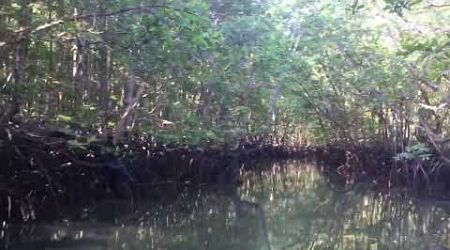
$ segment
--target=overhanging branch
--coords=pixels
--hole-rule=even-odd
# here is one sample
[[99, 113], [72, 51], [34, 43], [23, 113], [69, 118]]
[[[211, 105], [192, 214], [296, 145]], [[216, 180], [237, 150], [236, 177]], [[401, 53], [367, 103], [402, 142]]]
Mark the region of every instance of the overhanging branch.
[[150, 11], [154, 9], [169, 9], [197, 16], [197, 14], [193, 12], [187, 10], [176, 8], [170, 6], [164, 5], [146, 5], [144, 6], [127, 7], [116, 11], [104, 13], [96, 12], [92, 13], [75, 15], [63, 17], [59, 19], [51, 21], [37, 27], [30, 27], [22, 28], [18, 30], [14, 31], [14, 33], [19, 34], [27, 33], [32, 34], [47, 30], [64, 23], [69, 22], [84, 20], [91, 18], [100, 17], [118, 16], [124, 14], [131, 13], [136, 14]]

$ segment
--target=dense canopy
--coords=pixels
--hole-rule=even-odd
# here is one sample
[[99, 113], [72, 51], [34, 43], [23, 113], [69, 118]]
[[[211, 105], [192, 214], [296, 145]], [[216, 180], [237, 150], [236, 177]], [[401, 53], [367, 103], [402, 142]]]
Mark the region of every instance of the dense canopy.
[[0, 93], [1, 115], [0, 122], [4, 123], [18, 117], [22, 120], [40, 120], [74, 133], [86, 131], [112, 137], [115, 143], [134, 137], [145, 137], [160, 141], [198, 143], [204, 141], [223, 143], [249, 138], [280, 143], [325, 143], [333, 141], [344, 141], [354, 144], [369, 141], [382, 141], [404, 146], [412, 140], [429, 143], [439, 151], [446, 151], [449, 122], [450, 52], [450, 4], [445, 0], [320, 0], [188, 0], [83, 0], [0, 0]]

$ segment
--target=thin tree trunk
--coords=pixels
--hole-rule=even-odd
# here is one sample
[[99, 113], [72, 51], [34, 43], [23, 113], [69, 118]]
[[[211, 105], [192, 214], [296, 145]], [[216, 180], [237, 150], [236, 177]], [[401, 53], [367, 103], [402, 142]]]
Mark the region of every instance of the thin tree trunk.
[[136, 79], [134, 71], [134, 65], [131, 65], [130, 70], [130, 74], [128, 79], [126, 82], [124, 92], [124, 109], [121, 117], [117, 125], [114, 133], [113, 142], [116, 145], [121, 142], [123, 138], [126, 131], [128, 131], [128, 127], [132, 119], [132, 114], [135, 109], [139, 107], [139, 103], [144, 91], [146, 86], [143, 84], [138, 85], [136, 82]]
[[31, 24], [32, 19], [30, 6], [31, 0], [20, 0], [19, 3], [21, 9], [18, 18], [18, 22], [19, 30], [17, 43], [15, 51], [15, 64], [14, 69], [12, 74], [12, 78], [14, 85], [14, 90], [11, 94], [11, 102], [5, 110], [0, 118], [0, 124], [10, 121], [12, 117], [16, 114], [20, 112], [20, 107], [23, 101], [23, 96], [19, 95], [24, 91], [22, 90], [25, 86], [26, 76], [26, 66], [28, 54], [29, 38], [28, 33], [28, 29]]
[[[109, 49], [106, 45], [102, 45], [100, 49], [100, 70], [99, 74], [100, 92], [101, 119], [102, 132], [106, 131], [108, 121], [109, 99], [109, 75], [110, 57], [110, 53]], [[107, 17], [102, 17], [99, 28], [106, 32], [108, 27], [107, 21]], [[104, 10], [100, 11], [104, 13]]]
[[201, 101], [198, 108], [198, 114], [200, 117], [202, 122], [209, 125], [210, 123], [210, 111], [211, 97], [211, 92], [208, 88], [207, 86], [202, 86], [201, 90], [200, 99]]

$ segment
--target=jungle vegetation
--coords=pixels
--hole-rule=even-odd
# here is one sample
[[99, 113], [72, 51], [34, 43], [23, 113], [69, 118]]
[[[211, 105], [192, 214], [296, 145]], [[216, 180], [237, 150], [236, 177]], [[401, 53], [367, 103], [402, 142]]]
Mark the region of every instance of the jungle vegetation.
[[156, 141], [197, 144], [207, 140], [218, 144], [235, 142], [244, 138], [285, 145], [342, 142], [354, 145], [371, 142], [379, 142], [405, 154], [399, 156], [411, 157], [411, 153], [434, 151], [450, 162], [445, 156], [450, 150], [450, 113], [450, 4], [445, 0], [226, 0], [55, 0], [0, 0], [0, 123], [5, 124], [20, 121], [38, 121], [76, 136], [83, 132], [96, 136], [89, 139], [108, 138], [116, 144], [135, 138], [144, 137]]

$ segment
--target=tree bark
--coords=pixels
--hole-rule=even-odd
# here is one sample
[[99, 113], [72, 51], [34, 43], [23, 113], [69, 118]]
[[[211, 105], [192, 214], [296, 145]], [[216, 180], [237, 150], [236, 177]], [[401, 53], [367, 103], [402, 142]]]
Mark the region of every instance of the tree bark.
[[[104, 43], [100, 48], [100, 70], [99, 75], [100, 91], [100, 95], [101, 118], [101, 122], [102, 132], [106, 131], [108, 121], [109, 99], [109, 75], [110, 57], [111, 57], [109, 48]], [[108, 28], [107, 17], [101, 17], [100, 24], [99, 28], [106, 32]], [[104, 9], [99, 12], [104, 13]]]
[[7, 108], [4, 111], [0, 119], [0, 124], [2, 123], [9, 122], [13, 116], [20, 112], [20, 107], [23, 101], [23, 96], [24, 88], [26, 85], [26, 66], [28, 54], [29, 38], [29, 32], [27, 31], [31, 24], [32, 19], [31, 14], [31, 10], [30, 6], [31, 0], [19, 0], [20, 10], [17, 22], [19, 29], [15, 51], [15, 63], [14, 68], [12, 74], [12, 80], [14, 85], [13, 90], [10, 97], [11, 101]]

